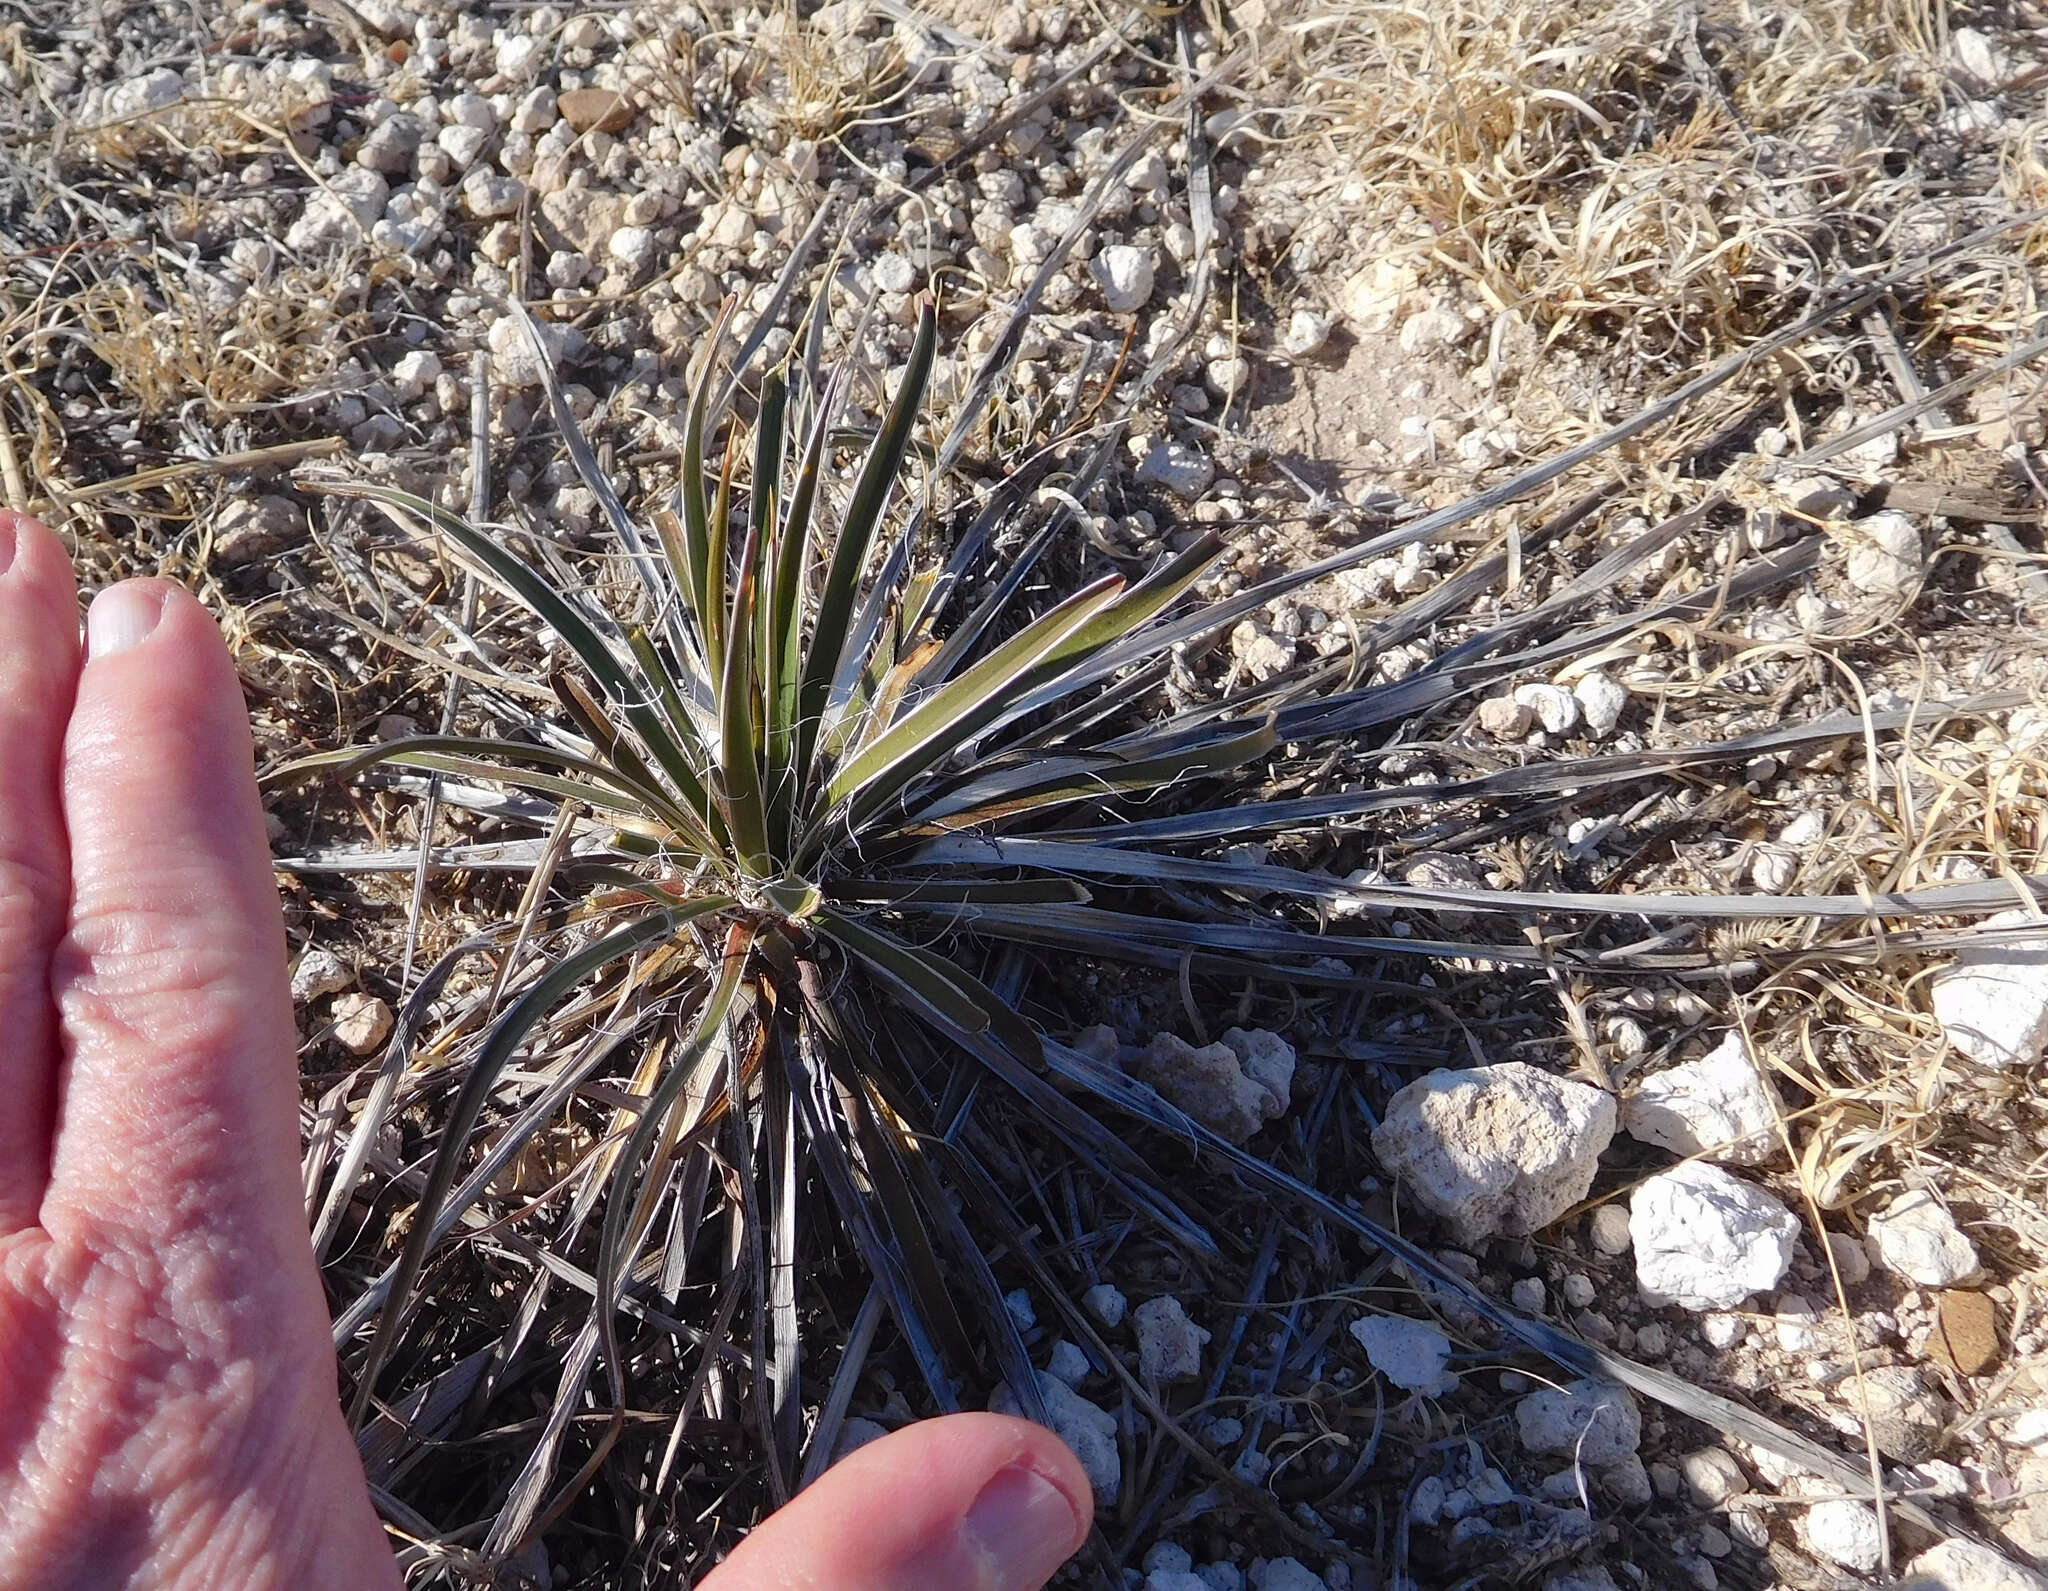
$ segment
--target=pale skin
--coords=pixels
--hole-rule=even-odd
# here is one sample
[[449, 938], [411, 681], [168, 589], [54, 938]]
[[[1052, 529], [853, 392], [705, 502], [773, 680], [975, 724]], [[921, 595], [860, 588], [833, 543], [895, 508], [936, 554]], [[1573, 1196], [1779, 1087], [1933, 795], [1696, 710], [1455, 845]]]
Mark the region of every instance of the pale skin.
[[[97, 595], [81, 645], [73, 574], [59, 539], [32, 519], [0, 514], [0, 1591], [388, 1591], [402, 1583], [339, 1409], [327, 1310], [308, 1244], [298, 1169], [296, 1039], [286, 982], [286, 943], [265, 840], [242, 693], [222, 637], [196, 599], [164, 581], [131, 580]], [[991, 1415], [962, 1415], [907, 1427], [847, 1458], [751, 1535], [703, 1584], [704, 1591], [1036, 1591], [1083, 1541], [1091, 1518], [1089, 1482], [1062, 1443], [1033, 1424]]]

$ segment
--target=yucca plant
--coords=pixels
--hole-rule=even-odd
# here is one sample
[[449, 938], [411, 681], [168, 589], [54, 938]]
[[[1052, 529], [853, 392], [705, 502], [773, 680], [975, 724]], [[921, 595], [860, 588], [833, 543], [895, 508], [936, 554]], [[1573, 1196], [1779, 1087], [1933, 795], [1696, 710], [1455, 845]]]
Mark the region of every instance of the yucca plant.
[[[608, 1111], [528, 1215], [534, 1280], [493, 1365], [523, 1344], [553, 1286], [589, 1295], [548, 1419], [481, 1552], [501, 1559], [548, 1525], [597, 1471], [625, 1425], [630, 1373], [663, 1333], [698, 1351], [663, 1473], [705, 1388], [751, 1377], [740, 1400], [778, 1500], [830, 1454], [860, 1357], [849, 1353], [812, 1429], [804, 1430], [798, 1249], [819, 1227], [799, 1195], [820, 1186], [874, 1286], [854, 1334], [868, 1340], [885, 1311], [939, 1409], [1002, 1378], [1042, 1418], [1036, 1378], [988, 1253], [1039, 1283], [1079, 1339], [1099, 1343], [1025, 1216], [960, 1137], [984, 1089], [1028, 1110], [1040, 1134], [1196, 1257], [1224, 1249], [1198, 1191], [1169, 1191], [1127, 1124], [1171, 1134], [1210, 1168], [1359, 1238], [1573, 1372], [1605, 1374], [1854, 1485], [1858, 1468], [1739, 1407], [1505, 1310], [1414, 1245], [1195, 1122], [1142, 1083], [1038, 1030], [1020, 1013], [1015, 978], [1048, 949], [1194, 976], [1343, 991], [1382, 957], [1478, 957], [1556, 972], [1579, 966], [1569, 945], [1377, 934], [1331, 906], [1612, 914], [1615, 896], [1397, 887], [1223, 854], [1233, 844], [1319, 834], [1328, 824], [1450, 799], [1526, 798], [1861, 730], [1840, 720], [1682, 753], [1549, 764], [1448, 786], [1265, 793], [1376, 727], [1623, 632], [1615, 622], [1566, 633], [1581, 603], [1663, 542], [1647, 535], [1556, 596], [1399, 682], [1361, 685], [1348, 666], [1238, 691], [1164, 721], [1147, 708], [1175, 646], [1223, 629], [1279, 593], [1453, 523], [1440, 514], [1221, 602], [1189, 595], [1220, 546], [1207, 534], [1138, 580], [1102, 577], [1057, 600], [1032, 589], [1061, 521], [991, 556], [1034, 475], [1021, 470], [943, 545], [928, 510], [962, 433], [922, 448], [916, 435], [938, 335], [928, 300], [892, 396], [871, 434], [847, 429], [844, 375], [824, 378], [817, 317], [797, 356], [759, 376], [748, 424], [729, 414], [743, 383], [717, 379], [721, 321], [698, 362], [673, 500], [644, 528], [625, 510], [550, 376], [554, 421], [634, 576], [630, 598], [605, 602], [557, 555], [387, 486], [330, 477], [319, 489], [368, 500], [531, 613], [566, 653], [547, 675], [559, 714], [502, 706], [502, 734], [432, 735], [306, 759], [287, 771], [404, 772], [442, 788], [502, 791], [492, 811], [538, 831], [533, 843], [454, 848], [446, 861], [529, 872], [521, 910], [442, 958], [408, 1000], [378, 1081], [327, 1186], [315, 1236], [324, 1252], [394, 1112], [446, 1080], [452, 1087], [397, 1257], [346, 1305], [336, 1327], [344, 1355], [365, 1440], [429, 1259], [528, 1147], [596, 1088]], [[715, 1177], [733, 1211], [716, 1321], [677, 1321], [672, 1309]], [[1631, 917], [1870, 916], [1884, 901], [1633, 897]], [[1789, 578], [1811, 563], [1811, 542], [1625, 622], [1689, 613]], [[1363, 643], [1384, 647], [1498, 571], [1484, 561]], [[600, 1425], [573, 1476], [558, 1479], [562, 1444], [601, 1368]], [[1707, 966], [1655, 943], [1600, 955], [1601, 968]], [[560, 1063], [513, 1088], [508, 1067], [543, 1038]], [[457, 998], [450, 978], [474, 954], [496, 962], [494, 976]], [[1997, 890], [1953, 890], [1907, 904], [1979, 910]], [[749, 1352], [725, 1354], [741, 1306], [752, 1309]]]

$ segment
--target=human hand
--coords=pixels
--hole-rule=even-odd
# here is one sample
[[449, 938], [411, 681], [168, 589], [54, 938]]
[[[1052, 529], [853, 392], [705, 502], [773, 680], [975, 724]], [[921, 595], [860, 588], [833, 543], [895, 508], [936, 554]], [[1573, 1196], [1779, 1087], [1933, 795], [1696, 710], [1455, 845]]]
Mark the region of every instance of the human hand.
[[[226, 646], [196, 600], [161, 580], [126, 581], [94, 599], [81, 662], [72, 571], [57, 539], [35, 521], [0, 511], [0, 1522], [0, 1591], [387, 1591], [400, 1581], [339, 1409], [327, 1311], [307, 1240], [297, 1153], [297, 1081], [281, 919], [270, 871], [245, 710]], [[762, 1526], [705, 1583], [705, 1591], [1035, 1591], [1083, 1540], [1091, 1514], [1088, 1482], [1063, 1444], [1035, 1425], [991, 1415], [962, 1415], [909, 1427], [854, 1453]]]

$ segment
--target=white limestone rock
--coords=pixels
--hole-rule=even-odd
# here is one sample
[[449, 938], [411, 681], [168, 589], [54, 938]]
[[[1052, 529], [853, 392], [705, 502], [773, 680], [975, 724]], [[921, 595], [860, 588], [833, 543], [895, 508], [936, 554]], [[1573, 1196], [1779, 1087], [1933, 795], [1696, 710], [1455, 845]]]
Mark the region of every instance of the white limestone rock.
[[1605, 1255], [1615, 1256], [1628, 1252], [1632, 1245], [1628, 1208], [1616, 1203], [1601, 1204], [1593, 1213], [1589, 1222], [1589, 1235], [1596, 1250]]
[[1573, 691], [1554, 685], [1542, 683], [1531, 683], [1516, 687], [1512, 694], [1513, 699], [1530, 710], [1546, 733], [1554, 735], [1566, 734], [1579, 724], [1581, 704]]
[[327, 995], [340, 993], [352, 987], [356, 979], [355, 971], [348, 962], [331, 950], [314, 948], [308, 950], [294, 969], [291, 978], [291, 996], [294, 1004], [302, 1005]]
[[1309, 358], [1321, 350], [1327, 341], [1333, 324], [1331, 317], [1305, 308], [1293, 310], [1281, 344], [1282, 352], [1292, 359]]
[[1706, 1447], [1683, 1455], [1679, 1461], [1679, 1469], [1688, 1495], [1698, 1506], [1709, 1509], [1719, 1508], [1731, 1498], [1748, 1491], [1749, 1482], [1739, 1460], [1724, 1447]]
[[654, 265], [659, 253], [659, 240], [649, 227], [628, 225], [620, 227], [611, 237], [607, 246], [611, 259], [631, 277], [638, 278]]
[[1869, 1505], [1842, 1498], [1812, 1504], [1798, 1528], [1807, 1547], [1819, 1558], [1862, 1575], [1876, 1570], [1882, 1558], [1883, 1540], [1877, 1516]]
[[1847, 561], [1847, 576], [1850, 584], [1863, 593], [1896, 599], [1908, 594], [1918, 585], [1923, 571], [1924, 557], [1919, 529], [1909, 516], [1893, 510], [1883, 510], [1849, 524], [1844, 539], [1850, 542]]
[[435, 135], [435, 143], [448, 157], [455, 169], [466, 170], [473, 165], [491, 136], [490, 129], [463, 122], [455, 122], [440, 128]]
[[1588, 734], [1594, 738], [1604, 738], [1614, 730], [1628, 702], [1630, 694], [1626, 687], [1606, 673], [1596, 670], [1584, 675], [1573, 684], [1572, 692], [1577, 700], [1580, 714]]
[[1099, 1283], [1088, 1288], [1082, 1295], [1082, 1305], [1104, 1329], [1113, 1330], [1122, 1324], [1128, 1309], [1128, 1300], [1120, 1290], [1110, 1283]]
[[389, 185], [380, 173], [361, 167], [352, 167], [336, 175], [308, 196], [301, 213], [286, 232], [286, 246], [295, 252], [315, 254], [335, 248], [363, 244], [369, 230], [382, 215], [389, 197]]
[[432, 350], [412, 350], [400, 357], [392, 367], [392, 379], [402, 401], [415, 401], [439, 380], [443, 367], [440, 359]]
[[1588, 1193], [1602, 1151], [1613, 1137], [1616, 1113], [1612, 1097], [1586, 1084], [1557, 1077], [1519, 1061], [1474, 1068], [1435, 1071], [1397, 1091], [1372, 1139], [1377, 1159], [1417, 1202], [1442, 1219], [1466, 1243], [1477, 1243], [1498, 1233], [1521, 1237], [1543, 1229]]
[[1205, 454], [1190, 445], [1170, 440], [1158, 440], [1152, 445], [1136, 466], [1136, 479], [1143, 484], [1159, 484], [1185, 500], [1197, 500], [1207, 491], [1215, 476], [1215, 467]]
[[414, 117], [401, 113], [387, 117], [373, 129], [358, 148], [356, 158], [358, 165], [392, 176], [408, 172], [425, 137], [426, 128]]
[[1896, 1591], [2048, 1591], [2048, 1577], [2013, 1562], [1989, 1546], [1963, 1539], [1950, 1539], [1928, 1549], [1913, 1560]]
[[2013, 56], [1993, 36], [1978, 28], [1960, 27], [1952, 30], [1949, 36], [1949, 51], [1954, 64], [1980, 87], [1992, 90], [2004, 87], [2013, 75]]
[[[492, 322], [487, 335], [494, 382], [506, 388], [523, 389], [541, 386], [544, 369], [535, 354], [531, 339], [517, 319], [507, 314]], [[541, 320], [538, 324], [540, 340], [557, 372], [581, 357], [586, 345], [581, 333], [572, 327]]]
[[[1071, 1448], [1088, 1476], [1098, 1504], [1107, 1508], [1119, 1501], [1121, 1486], [1121, 1460], [1118, 1446], [1116, 1417], [1049, 1374], [1040, 1371], [1036, 1377], [1052, 1430]], [[1024, 1413], [1012, 1390], [1004, 1384], [996, 1389], [989, 1406], [992, 1412], [1013, 1415]]]
[[[2048, 1044], [2048, 940], [2002, 947], [1973, 947], [1958, 954], [1953, 964], [1932, 978], [1932, 1006], [1951, 1047], [1969, 1060], [1986, 1067], [2002, 1069], [2029, 1065], [2039, 1060]], [[2029, 911], [2015, 910], [1986, 918], [1983, 927], [2035, 926], [2040, 921]]]
[[1733, 1308], [1755, 1293], [1774, 1289], [1789, 1267], [1800, 1228], [1797, 1218], [1775, 1197], [1715, 1166], [1694, 1160], [1648, 1178], [1637, 1189], [1631, 1202], [1630, 1229], [1640, 1293], [1652, 1304], [1673, 1304], [1698, 1312]]
[[1138, 1306], [1132, 1316], [1137, 1336], [1141, 1374], [1161, 1382], [1184, 1380], [1199, 1375], [1202, 1365], [1202, 1349], [1212, 1334], [1189, 1319], [1177, 1297], [1163, 1294]]
[[1220, 1041], [1235, 1054], [1246, 1077], [1266, 1092], [1266, 1102], [1261, 1109], [1268, 1119], [1275, 1119], [1285, 1111], [1290, 1100], [1297, 1059], [1295, 1048], [1283, 1036], [1269, 1030], [1232, 1027], [1224, 1032]]
[[1147, 303], [1153, 291], [1157, 266], [1156, 250], [1129, 244], [1113, 244], [1101, 248], [1090, 263], [1090, 271], [1102, 293], [1105, 306], [1113, 312], [1122, 313], [1138, 310]]
[[1945, 1206], [1925, 1190], [1908, 1190], [1868, 1223], [1875, 1260], [1887, 1270], [1924, 1286], [1951, 1287], [1968, 1279], [1979, 1270], [1980, 1260], [1973, 1242], [1962, 1232]]
[[1351, 1322], [1348, 1330], [1364, 1349], [1374, 1368], [1398, 1388], [1432, 1397], [1446, 1396], [1457, 1388], [1460, 1378], [1446, 1369], [1453, 1345], [1443, 1331], [1432, 1323], [1403, 1316], [1373, 1314]]
[[1755, 1063], [1740, 1030], [1731, 1030], [1717, 1048], [1701, 1059], [1675, 1066], [1645, 1078], [1621, 1106], [1622, 1128], [1637, 1139], [1664, 1147], [1681, 1156], [1701, 1156], [1730, 1165], [1758, 1165], [1766, 1162], [1780, 1149], [1776, 1102], [1771, 1086]]
[[1589, 1469], [1602, 1470], [1635, 1454], [1641, 1439], [1641, 1415], [1631, 1395], [1616, 1383], [1588, 1378], [1557, 1388], [1545, 1387], [1520, 1399], [1515, 1406], [1516, 1425], [1523, 1449], [1532, 1454], [1568, 1452]]
[[1330, 1591], [1326, 1581], [1307, 1566], [1290, 1555], [1265, 1561], [1262, 1572], [1255, 1566], [1252, 1581], [1255, 1591]]
[[1157, 1034], [1146, 1048], [1132, 1056], [1127, 1067], [1131, 1076], [1154, 1087], [1163, 1097], [1232, 1142], [1241, 1144], [1287, 1109], [1293, 1068], [1293, 1049], [1276, 1035], [1231, 1029], [1220, 1042], [1197, 1048], [1173, 1034]]
[[1078, 1388], [1092, 1373], [1092, 1367], [1085, 1351], [1070, 1340], [1063, 1338], [1055, 1343], [1048, 1359], [1045, 1371], [1070, 1386]]
[[160, 67], [143, 75], [123, 81], [109, 91], [105, 100], [107, 119], [117, 120], [144, 115], [177, 104], [184, 96], [185, 82], [177, 71], [168, 67]]
[[463, 203], [470, 214], [480, 219], [493, 219], [512, 216], [518, 211], [527, 191], [525, 184], [516, 178], [504, 175], [480, 166], [472, 169], [461, 185]]

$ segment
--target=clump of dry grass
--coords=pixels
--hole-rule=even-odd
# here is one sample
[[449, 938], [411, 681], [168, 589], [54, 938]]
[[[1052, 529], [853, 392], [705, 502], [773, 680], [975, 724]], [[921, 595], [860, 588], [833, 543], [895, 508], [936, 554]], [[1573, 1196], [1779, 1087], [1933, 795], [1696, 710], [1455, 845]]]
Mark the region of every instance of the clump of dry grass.
[[111, 278], [90, 285], [64, 305], [115, 384], [134, 399], [144, 417], [155, 419], [197, 397], [217, 418], [241, 414], [284, 397], [302, 397], [323, 387], [339, 362], [345, 344], [336, 335], [335, 307], [343, 287], [337, 268], [314, 272], [294, 265], [268, 283], [237, 293], [225, 303], [210, 301], [176, 278], [162, 274], [146, 285], [131, 277]]
[[1280, 20], [1299, 57], [1286, 68], [1301, 81], [1294, 128], [1338, 147], [1372, 233], [1462, 279], [1495, 316], [1521, 315], [1548, 340], [1589, 329], [1635, 364], [1666, 370], [1739, 344], [1827, 271], [1843, 233], [1896, 206], [1869, 103], [1881, 92], [1904, 92], [1923, 29], [1884, 22], [1838, 0], [1813, 0], [1762, 14], [1744, 3], [1673, 9], [1639, 1], [1475, 0], [1428, 8], [1341, 2], [1288, 7]]

